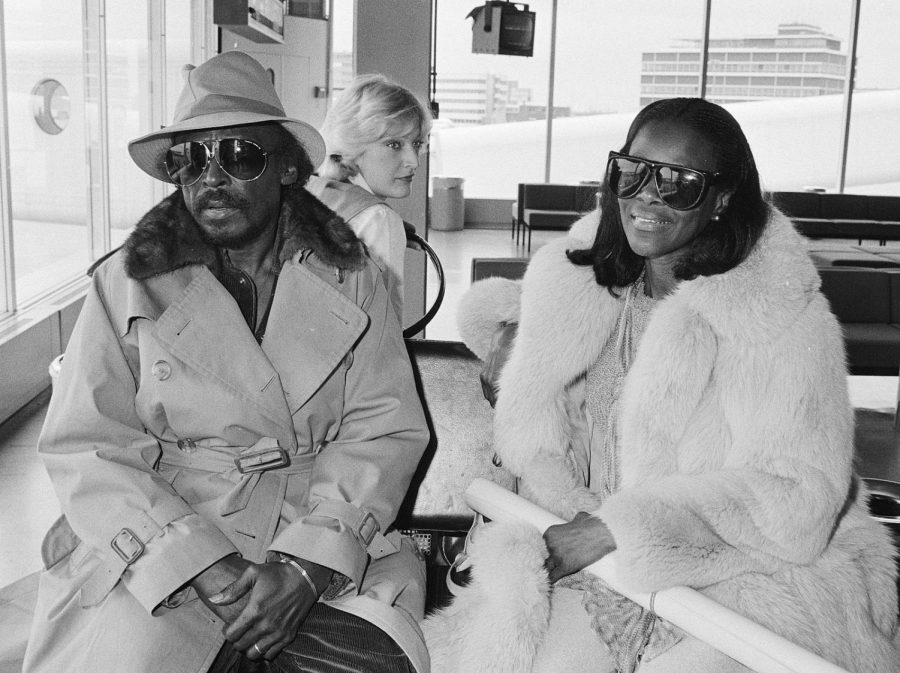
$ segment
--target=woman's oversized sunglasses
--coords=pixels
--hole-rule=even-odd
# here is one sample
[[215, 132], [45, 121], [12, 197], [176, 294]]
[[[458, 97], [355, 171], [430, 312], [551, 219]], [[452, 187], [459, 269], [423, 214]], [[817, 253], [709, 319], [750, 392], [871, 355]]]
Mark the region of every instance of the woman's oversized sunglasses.
[[720, 173], [703, 171], [673, 164], [651, 162], [616, 152], [610, 152], [606, 172], [606, 182], [613, 194], [622, 199], [630, 199], [638, 195], [652, 175], [660, 199], [669, 207], [676, 210], [689, 210], [698, 206], [703, 200], [709, 188], [721, 175]]
[[183, 187], [191, 185], [198, 181], [213, 158], [222, 170], [231, 177], [241, 181], [251, 181], [257, 179], [265, 172], [269, 154], [253, 141], [241, 138], [223, 138], [209, 141], [189, 141], [177, 144], [169, 149], [165, 158], [165, 163], [168, 174], [173, 183]]

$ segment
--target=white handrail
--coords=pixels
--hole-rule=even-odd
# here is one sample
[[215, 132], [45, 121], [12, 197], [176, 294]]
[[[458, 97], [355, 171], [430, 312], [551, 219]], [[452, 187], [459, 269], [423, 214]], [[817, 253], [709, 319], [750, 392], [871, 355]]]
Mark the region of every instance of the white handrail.
[[[847, 673], [847, 671], [808, 651], [692, 589], [685, 587], [675, 587], [657, 592], [653, 606], [654, 612], [689, 634], [703, 641], [758, 673]], [[494, 521], [520, 521], [530, 523], [543, 532], [547, 527], [565, 522], [553, 514], [488, 480], [475, 478], [465, 493], [465, 501], [477, 512]], [[651, 594], [631, 591], [622, 584], [615, 568], [614, 553], [587, 567], [586, 570], [600, 578], [616, 591], [644, 608], [650, 609]]]

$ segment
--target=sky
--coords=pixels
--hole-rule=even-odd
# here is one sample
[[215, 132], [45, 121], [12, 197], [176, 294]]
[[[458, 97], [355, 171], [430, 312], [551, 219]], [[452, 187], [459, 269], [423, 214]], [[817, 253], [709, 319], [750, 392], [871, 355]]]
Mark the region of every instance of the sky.
[[[557, 55], [555, 70], [554, 106], [570, 106], [576, 111], [614, 112], [637, 109], [640, 86], [641, 53], [673, 46], [681, 39], [701, 39], [705, 0], [558, 0]], [[437, 0], [437, 74], [490, 73], [504, 76], [532, 89], [532, 101], [542, 102], [546, 99], [549, 79], [549, 52], [552, 17], [552, 0], [532, 0], [528, 8], [536, 13], [535, 57], [471, 54], [472, 21], [465, 16], [480, 3], [476, 0]], [[711, 15], [711, 38], [775, 35], [779, 23], [802, 22], [814, 24], [842, 40], [842, 49], [847, 50], [851, 0], [713, 0]], [[900, 3], [896, 0], [862, 0], [858, 55], [857, 88], [900, 88], [900, 72], [895, 59], [900, 50]], [[352, 0], [335, 0], [335, 49], [351, 49], [351, 23], [346, 20]]]

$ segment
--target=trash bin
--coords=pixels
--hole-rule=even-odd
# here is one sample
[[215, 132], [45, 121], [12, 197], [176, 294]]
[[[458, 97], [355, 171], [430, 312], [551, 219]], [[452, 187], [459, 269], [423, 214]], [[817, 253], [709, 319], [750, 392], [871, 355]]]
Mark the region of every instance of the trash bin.
[[434, 229], [444, 231], [455, 231], [462, 230], [464, 226], [464, 214], [463, 179], [454, 177], [433, 177], [432, 182], [431, 225]]

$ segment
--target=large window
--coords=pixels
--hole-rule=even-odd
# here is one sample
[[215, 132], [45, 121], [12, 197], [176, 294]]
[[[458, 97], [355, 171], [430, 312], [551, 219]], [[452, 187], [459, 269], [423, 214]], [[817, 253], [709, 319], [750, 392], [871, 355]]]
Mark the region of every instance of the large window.
[[539, 0], [527, 3], [536, 16], [533, 57], [528, 57], [472, 53], [472, 19], [466, 16], [478, 2], [438, 1], [436, 16], [436, 99], [440, 106], [440, 115], [432, 132], [430, 147], [430, 175], [464, 177], [466, 198], [502, 198], [515, 194], [517, 182], [543, 181], [545, 166], [545, 126], [549, 70], [552, 1]]
[[354, 33], [355, 20], [354, 11], [354, 0], [331, 0], [330, 27], [331, 32], [330, 79], [329, 85], [330, 97], [332, 101], [348, 86], [355, 76]]
[[726, 106], [740, 122], [754, 152], [764, 187], [771, 190], [796, 190], [808, 188], [834, 189], [838, 183], [841, 151], [843, 95], [848, 72], [850, 12], [850, 0], [823, 0], [813, 3], [802, 0], [760, 0], [749, 13], [745, 7], [726, 2], [712, 2], [706, 98]]
[[85, 57], [82, 40], [83, 27], [81, 5], [67, 0], [20, 0], [3, 3], [7, 70], [8, 132], [13, 230], [12, 235], [14, 275], [17, 303], [21, 305], [85, 269], [89, 262], [88, 198], [88, 178], [85, 127], [88, 122], [85, 95]]
[[10, 156], [10, 205], [12, 220], [11, 239], [14, 297], [10, 310], [20, 309], [81, 276], [90, 263], [121, 242], [136, 221], [166, 189], [136, 168], [127, 153], [128, 141], [169, 121], [181, 83], [181, 65], [191, 60], [192, 21], [206, 13], [197, 11], [204, 0], [134, 0], [102, 3], [97, 0], [7, 0], [2, 3], [7, 85], [8, 126], [5, 130]]
[[[533, 57], [472, 54], [472, 11], [481, 1], [436, 0], [436, 98], [442, 109], [430, 142], [431, 175], [464, 177], [466, 198], [514, 199], [519, 181], [575, 182], [598, 179], [605, 151], [621, 144], [627, 125], [639, 107], [660, 96], [705, 95], [730, 107], [749, 135], [766, 186], [771, 189], [817, 188], [865, 193], [900, 193], [900, 135], [895, 131], [900, 112], [900, 70], [895, 65], [900, 48], [900, 4], [893, 0], [862, 0], [857, 35], [852, 106], [846, 96], [853, 32], [850, 0], [759, 0], [748, 13], [746, 4], [712, 0], [705, 82], [701, 82], [705, 0], [556, 0], [534, 0], [528, 3], [537, 16]], [[30, 304], [79, 275], [92, 261], [120, 242], [142, 212], [169, 189], [138, 171], [127, 156], [126, 141], [170, 121], [185, 62], [198, 62], [197, 34], [210, 42], [209, 0], [3, 0], [2, 6], [5, 54], [7, 125], [1, 129], [9, 149], [10, 192], [2, 191], [13, 220], [4, 233], [3, 276], [14, 281], [14, 309]], [[353, 0], [330, 0], [332, 31], [331, 94], [337, 93], [354, 74]], [[550, 84], [553, 5], [558, 8], [554, 75]]]
[[900, 195], [900, 134], [896, 130], [900, 115], [900, 68], [897, 63], [900, 52], [900, 4], [894, 0], [862, 0], [858, 33], [855, 84], [853, 96], [845, 180], [845, 192]]
[[[703, 26], [703, 3], [696, 0], [649, 0], [638, 3], [622, 0], [599, 2], [578, 0], [559, 4], [552, 130], [550, 181], [566, 183], [600, 180], [608, 151], [622, 147], [630, 121], [644, 103], [649, 91], [662, 90], [665, 96], [698, 96], [700, 89], [699, 45]], [[685, 44], [693, 44], [692, 48], [680, 48]]]
[[[462, 21], [463, 14], [477, 5], [437, 0], [437, 95], [442, 114], [431, 143], [432, 174], [465, 177], [466, 198], [514, 199], [518, 182], [575, 182], [598, 179], [604, 153], [620, 144], [637, 109], [658, 98], [700, 95], [727, 106], [743, 125], [757, 158], [765, 186], [773, 191], [812, 188], [834, 191], [841, 188], [852, 27], [851, 0], [761, 0], [748, 12], [746, 4], [712, 0], [708, 42], [704, 51], [705, 0], [647, 0], [643, 2], [574, 0], [558, 1], [554, 77], [550, 104], [550, 46], [553, 2], [546, 0], [528, 3], [537, 16], [534, 58], [472, 54], [471, 19]], [[875, 193], [900, 193], [900, 164], [895, 159], [900, 139], [894, 127], [900, 115], [900, 70], [894, 66], [900, 46], [900, 4], [891, 0], [862, 0], [844, 190]], [[701, 82], [704, 52], [707, 76]], [[547, 172], [548, 127], [550, 160]]]
[[118, 245], [139, 217], [153, 205], [153, 181], [135, 165], [127, 151], [127, 142], [153, 128], [151, 61], [148, 0], [133, 0], [127, 3], [106, 3], [107, 118], [110, 176], [108, 188], [112, 245]]

